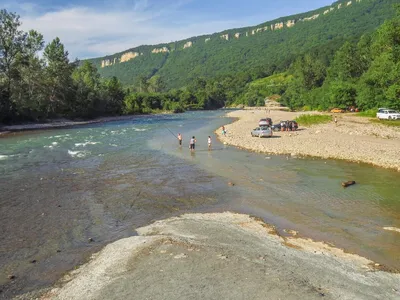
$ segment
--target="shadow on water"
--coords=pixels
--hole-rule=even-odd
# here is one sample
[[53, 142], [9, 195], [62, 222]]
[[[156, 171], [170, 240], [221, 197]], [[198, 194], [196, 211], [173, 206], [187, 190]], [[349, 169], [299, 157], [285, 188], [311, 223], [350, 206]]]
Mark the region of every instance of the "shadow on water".
[[[314, 159], [295, 159], [284, 156], [271, 156], [241, 151], [219, 143], [211, 132], [228, 121], [221, 112], [190, 112], [178, 115], [144, 116], [128, 120], [27, 134], [16, 134], [0, 141], [0, 241], [0, 298], [8, 299], [13, 295], [47, 286], [109, 242], [136, 234], [134, 229], [157, 220], [190, 212], [217, 212], [229, 210], [255, 215], [278, 226], [279, 230], [286, 228], [298, 230], [301, 235], [331, 242], [350, 251], [361, 254], [393, 267], [400, 268], [398, 257], [400, 242], [398, 234], [383, 230], [384, 226], [400, 227], [399, 174], [391, 171], [343, 162]], [[340, 187], [341, 180], [355, 179], [358, 184], [347, 189]], [[197, 143], [195, 153], [188, 150], [189, 138], [196, 135]], [[183, 146], [179, 147], [178, 142], [171, 132], [183, 134]], [[207, 147], [207, 138], [210, 134], [213, 141], [213, 148], [210, 152]], [[16, 275], [16, 280], [9, 281], [8, 274]], [[228, 181], [235, 182], [234, 188], [227, 185]]]

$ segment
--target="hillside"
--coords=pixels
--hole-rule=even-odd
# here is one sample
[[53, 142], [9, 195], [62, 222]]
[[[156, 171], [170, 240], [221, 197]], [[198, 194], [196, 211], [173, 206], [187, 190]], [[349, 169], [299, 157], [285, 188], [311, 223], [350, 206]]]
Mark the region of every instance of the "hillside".
[[284, 17], [255, 26], [228, 30], [214, 34], [195, 37], [173, 43], [136, 47], [120, 53], [90, 60], [99, 70], [100, 74], [104, 77], [116, 76], [123, 84], [128, 85], [134, 84], [140, 74], [149, 78], [156, 74], [162, 77], [168, 88], [181, 87], [200, 76], [207, 77], [229, 74], [239, 71], [246, 71], [256, 67], [274, 64], [278, 66], [287, 65], [296, 55], [305, 53], [309, 50], [329, 44], [336, 51], [346, 40], [355, 39], [364, 33], [373, 31], [386, 20], [394, 15], [393, 6], [398, 0], [355, 0], [351, 1], [338, 1], [329, 6], [305, 13]]

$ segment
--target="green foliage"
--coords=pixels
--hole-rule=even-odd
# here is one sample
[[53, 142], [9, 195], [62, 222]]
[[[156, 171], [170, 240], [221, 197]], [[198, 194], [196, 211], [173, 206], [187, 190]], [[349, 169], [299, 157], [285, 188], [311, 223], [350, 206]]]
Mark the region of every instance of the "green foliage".
[[398, 120], [385, 120], [371, 119], [372, 122], [382, 125], [392, 127], [400, 127], [400, 121]]
[[[1, 9], [0, 14], [0, 123], [7, 123], [28, 120], [34, 121], [63, 116], [88, 118], [103, 115], [122, 113], [123, 103], [125, 92], [118, 79], [114, 77], [106, 80], [101, 79], [95, 66], [87, 62], [78, 67], [76, 63], [71, 63], [68, 58], [68, 53], [58, 37], [45, 46], [43, 35], [33, 30], [26, 33], [20, 30], [19, 16]], [[43, 56], [41, 59], [38, 54], [44, 47]]]
[[355, 106], [357, 92], [355, 86], [349, 82], [343, 81], [333, 81], [329, 86], [328, 94], [329, 100], [329, 107], [336, 107], [344, 109], [348, 107]]
[[309, 126], [318, 124], [322, 124], [331, 122], [332, 120], [331, 116], [327, 115], [313, 115], [305, 114], [307, 115], [302, 115], [298, 117], [295, 119], [298, 123], [300, 125], [305, 126]]
[[346, 42], [334, 55], [332, 60], [326, 67], [326, 75], [324, 79], [321, 59], [313, 54], [314, 61], [307, 60], [307, 55], [293, 63], [289, 70], [294, 76], [294, 80], [290, 81], [282, 98], [285, 104], [292, 108], [300, 108], [306, 105], [314, 109], [322, 109], [326, 110], [335, 107], [345, 108], [356, 106], [363, 110], [367, 110], [382, 107], [387, 107], [400, 110], [400, 17], [387, 21], [372, 34], [363, 35], [358, 41]]
[[378, 111], [378, 109], [368, 109], [370, 110], [361, 111], [363, 112], [358, 112], [357, 115], [358, 116], [362, 117], [375, 118]]
[[287, 88], [288, 84], [294, 77], [285, 73], [278, 73], [268, 77], [259, 79], [252, 82], [248, 85], [248, 90], [253, 91], [257, 91], [261, 96], [266, 97], [276, 94], [281, 96]]
[[[149, 78], [155, 75], [159, 75], [164, 79], [167, 89], [187, 86], [198, 77], [213, 78], [237, 73], [238, 71], [252, 74], [252, 79], [259, 78], [258, 70], [265, 70], [269, 73], [286, 70], [297, 57], [311, 52], [320, 51], [321, 62], [325, 65], [333, 54], [345, 41], [354, 40], [367, 32], [372, 32], [388, 18], [393, 17], [395, 13], [392, 6], [397, 0], [364, 0], [349, 6], [345, 5], [347, 1], [340, 1], [333, 4], [335, 10], [325, 15], [322, 13], [330, 7], [324, 7], [311, 12], [280, 18], [252, 27], [233, 29], [207, 36], [200, 36], [173, 43], [138, 47], [105, 57], [91, 60], [98, 68], [100, 73], [103, 77], [117, 76], [125, 85], [136, 85], [139, 74]], [[296, 25], [291, 28], [285, 28], [278, 30], [270, 30], [271, 25], [280, 22], [285, 22], [289, 20], [297, 20]], [[144, 54], [121, 64], [118, 59], [125, 53], [130, 51]], [[167, 47], [170, 53], [151, 54], [153, 48]], [[316, 14], [320, 14], [318, 19], [311, 21], [300, 21], [300, 19]], [[101, 61], [108, 59], [114, 65], [101, 68]], [[269, 29], [252, 35], [252, 30], [265, 27]], [[192, 47], [183, 49], [183, 45], [189, 41], [193, 43]], [[229, 34], [229, 41], [221, 38], [221, 34]], [[337, 10], [337, 3], [342, 3], [344, 7]], [[235, 33], [241, 33], [239, 40], [234, 37]], [[211, 39], [206, 42], [206, 37]]]

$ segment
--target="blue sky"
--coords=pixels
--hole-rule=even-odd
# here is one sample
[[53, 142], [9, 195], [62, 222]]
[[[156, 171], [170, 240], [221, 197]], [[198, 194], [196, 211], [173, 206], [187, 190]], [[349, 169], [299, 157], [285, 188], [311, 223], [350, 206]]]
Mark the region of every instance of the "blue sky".
[[24, 30], [35, 29], [43, 34], [47, 43], [58, 36], [65, 45], [70, 54], [70, 59], [96, 57], [111, 54], [144, 44], [155, 44], [183, 39], [196, 35], [209, 34], [227, 29], [254, 25], [280, 17], [307, 11], [331, 4], [333, 0], [195, 0], [89, 0], [73, 1], [50, 0], [36, 0], [31, 2], [16, 0], [6, 0], [0, 6], [20, 15]]

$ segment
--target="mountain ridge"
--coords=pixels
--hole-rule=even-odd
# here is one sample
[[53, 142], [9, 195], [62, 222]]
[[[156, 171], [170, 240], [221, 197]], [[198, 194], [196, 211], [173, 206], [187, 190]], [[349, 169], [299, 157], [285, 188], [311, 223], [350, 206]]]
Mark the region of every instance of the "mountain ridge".
[[[337, 1], [329, 5], [308, 12], [277, 18], [257, 25], [223, 30], [212, 34], [206, 34], [168, 43], [163, 43], [152, 45], [141, 45], [113, 54], [88, 60], [97, 67], [101, 76], [106, 77], [116, 76], [126, 85], [133, 85], [139, 75], [149, 78], [157, 74], [164, 77], [168, 88], [183, 86], [196, 77], [211, 77], [265, 65], [282, 63], [285, 57], [309, 50], [316, 46], [335, 41], [339, 47], [343, 39], [361, 35], [376, 28], [390, 15], [390, 6], [396, 0], [353, 0], [351, 1]], [[222, 65], [221, 60], [230, 60]], [[336, 29], [330, 28], [329, 23]], [[319, 29], [314, 31], [313, 26]]]
[[[130, 52], [135, 51], [140, 51], [140, 49], [151, 47], [158, 48], [166, 47], [171, 44], [180, 43], [180, 44], [190, 42], [194, 39], [198, 39], [202, 38], [206, 39], [212, 37], [224, 35], [232, 31], [236, 31], [249, 30], [255, 28], [255, 30], [261, 27], [269, 26], [286, 21], [287, 18], [295, 19], [306, 14], [319, 12], [324, 9], [328, 8], [337, 3], [344, 2], [342, 1], [334, 1], [331, 6], [326, 6], [312, 10], [307, 12], [295, 14], [277, 18], [254, 25], [247, 26], [228, 29], [212, 33], [195, 36], [176, 41], [160, 43], [156, 44], [144, 44], [137, 46], [118, 52], [99, 57], [85, 59], [88, 60], [93, 60], [95, 59], [112, 57], [113, 58], [117, 55], [123, 55]], [[363, 0], [354, 0], [357, 4]], [[346, 2], [353, 2], [351, 1], [343, 1]]]

